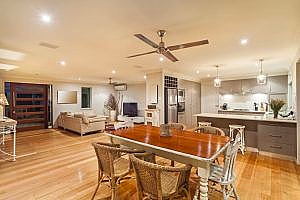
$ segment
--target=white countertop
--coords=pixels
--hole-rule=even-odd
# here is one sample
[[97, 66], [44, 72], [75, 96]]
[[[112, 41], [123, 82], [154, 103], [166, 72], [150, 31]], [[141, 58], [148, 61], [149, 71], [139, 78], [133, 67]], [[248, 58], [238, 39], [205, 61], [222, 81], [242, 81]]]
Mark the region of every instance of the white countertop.
[[274, 120], [273, 115], [261, 115], [263, 116], [257, 115], [244, 115], [226, 114], [222, 114], [206, 113], [202, 113], [200, 114], [196, 114], [192, 116], [198, 117], [196, 116], [203, 117], [219, 118], [232, 119], [249, 120], [259, 121], [276, 122], [294, 123], [298, 123], [297, 122], [296, 120], [292, 120], [281, 118], [275, 119]]

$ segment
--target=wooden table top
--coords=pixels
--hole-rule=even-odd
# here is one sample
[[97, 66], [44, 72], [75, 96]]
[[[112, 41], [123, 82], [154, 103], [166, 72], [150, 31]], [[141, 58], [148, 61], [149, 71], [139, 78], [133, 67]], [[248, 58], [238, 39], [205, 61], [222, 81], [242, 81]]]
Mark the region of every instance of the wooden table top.
[[111, 134], [124, 138], [147, 144], [180, 152], [196, 156], [207, 159], [210, 159], [221, 151], [230, 142], [230, 138], [226, 136], [221, 136], [210, 134], [196, 133], [188, 131], [180, 131], [172, 130], [172, 136], [168, 137], [160, 137], [160, 129], [161, 128], [147, 125], [136, 125], [135, 127], [126, 129], [122, 129], [116, 130], [111, 132]]

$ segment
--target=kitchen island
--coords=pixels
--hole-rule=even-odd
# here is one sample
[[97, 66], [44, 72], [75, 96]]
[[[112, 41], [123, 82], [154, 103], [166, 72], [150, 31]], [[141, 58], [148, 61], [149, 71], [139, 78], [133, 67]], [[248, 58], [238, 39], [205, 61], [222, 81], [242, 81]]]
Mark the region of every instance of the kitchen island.
[[245, 125], [245, 140], [247, 149], [253, 151], [257, 151], [263, 154], [275, 155], [275, 156], [287, 158], [295, 160], [296, 156], [297, 146], [296, 140], [297, 142], [297, 124], [296, 120], [285, 119], [281, 118], [275, 119], [274, 120], [273, 115], [242, 115], [222, 114], [204, 113], [193, 115], [197, 118], [197, 122], [204, 121], [211, 122], [213, 126], [218, 127], [224, 130], [226, 134], [229, 134], [229, 125], [234, 124]]

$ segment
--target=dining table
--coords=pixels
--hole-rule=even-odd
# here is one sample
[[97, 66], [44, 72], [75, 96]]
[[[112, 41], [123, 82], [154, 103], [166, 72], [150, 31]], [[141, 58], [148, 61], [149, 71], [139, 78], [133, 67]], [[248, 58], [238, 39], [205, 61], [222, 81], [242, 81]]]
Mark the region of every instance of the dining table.
[[149, 125], [135, 125], [134, 127], [116, 130], [104, 134], [109, 136], [113, 142], [119, 143], [128, 147], [147, 151], [161, 157], [179, 162], [179, 163], [188, 164], [198, 168], [197, 172], [199, 179], [194, 196], [193, 200], [199, 199], [204, 200], [208, 200], [208, 180], [210, 173], [210, 165], [217, 157], [221, 155], [230, 143], [230, 138], [226, 136], [222, 136], [213, 134], [202, 133], [198, 133], [190, 131], [171, 129], [169, 136], [161, 136], [160, 131], [160, 127], [157, 127]]

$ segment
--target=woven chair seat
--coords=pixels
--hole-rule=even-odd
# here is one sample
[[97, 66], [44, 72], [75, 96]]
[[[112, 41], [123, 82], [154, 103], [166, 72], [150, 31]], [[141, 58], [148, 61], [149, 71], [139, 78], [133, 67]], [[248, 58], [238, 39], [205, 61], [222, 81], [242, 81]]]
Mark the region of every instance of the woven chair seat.
[[121, 158], [115, 160], [113, 164], [114, 166], [114, 170], [116, 178], [117, 177], [124, 176], [130, 172], [130, 164], [129, 160], [126, 159], [122, 157], [119, 157]]
[[163, 197], [167, 197], [175, 193], [176, 191], [176, 186], [178, 179], [178, 177], [179, 173], [173, 173], [163, 172], [161, 173], [161, 177], [162, 193]]

